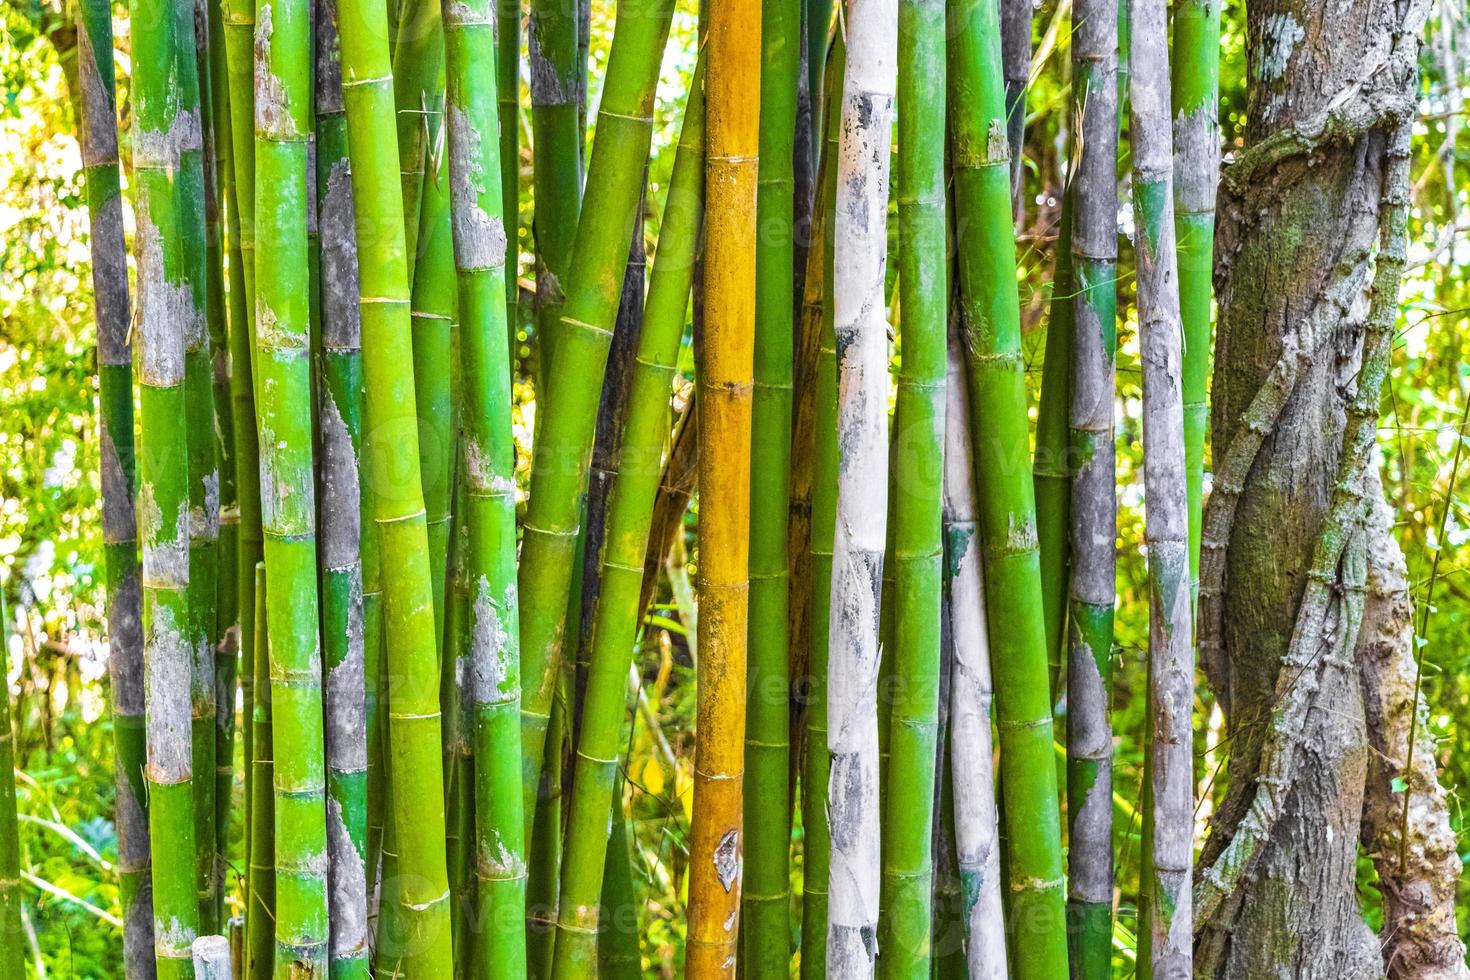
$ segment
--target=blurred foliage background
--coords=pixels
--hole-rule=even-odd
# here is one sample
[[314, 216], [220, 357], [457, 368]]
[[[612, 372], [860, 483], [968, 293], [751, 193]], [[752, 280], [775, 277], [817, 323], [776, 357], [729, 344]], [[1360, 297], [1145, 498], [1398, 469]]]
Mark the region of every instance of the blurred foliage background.
[[[26, 928], [35, 976], [120, 977], [110, 723], [107, 710], [96, 417], [95, 340], [73, 85], [76, 37], [66, 0], [15, 0], [0, 7], [0, 556], [0, 574], [12, 621], [2, 666], [16, 710]], [[1469, 523], [1456, 469], [1470, 403], [1463, 354], [1470, 317], [1470, 142], [1464, 126], [1470, 31], [1462, 0], [1442, 0], [1431, 19], [1422, 62], [1422, 113], [1415, 131], [1410, 268], [1403, 288], [1393, 369], [1380, 430], [1385, 480], [1418, 599], [1424, 686], [1456, 828], [1464, 833], [1461, 790], [1470, 784], [1470, 644]], [[691, 797], [693, 674], [689, 645], [695, 611], [690, 584], [698, 559], [697, 500], [668, 561], [640, 651], [627, 780], [645, 964], [650, 977], [682, 974], [683, 866]], [[1127, 822], [1140, 790], [1148, 602], [1143, 557], [1139, 379], [1126, 196], [1120, 213], [1122, 269], [1118, 420], [1120, 516], [1114, 704], [1119, 798], [1117, 976], [1131, 976], [1138, 858], [1137, 825]], [[1070, 0], [1043, 0], [1035, 20], [1033, 85], [1028, 99], [1020, 281], [1033, 398], [1038, 388], [1068, 137]], [[659, 85], [646, 221], [650, 243], [655, 239], [685, 92], [694, 64], [697, 15], [693, 0], [682, 0]], [[1220, 116], [1227, 155], [1241, 144], [1247, 47], [1242, 6], [1230, 2], [1223, 15]], [[1196, 710], [1201, 828], [1222, 791], [1223, 721], [1203, 684]], [[531, 288], [529, 116], [523, 116], [519, 233], [523, 288]], [[590, 96], [595, 108], [614, 15], [612, 0], [594, 0]], [[129, 38], [126, 5], [115, 4], [119, 95], [127, 156]], [[534, 394], [528, 381], [518, 386], [523, 464], [533, 426]], [[1365, 859], [1359, 893], [1370, 922], [1377, 922], [1378, 897]], [[534, 347], [523, 323], [520, 352], [523, 381]]]

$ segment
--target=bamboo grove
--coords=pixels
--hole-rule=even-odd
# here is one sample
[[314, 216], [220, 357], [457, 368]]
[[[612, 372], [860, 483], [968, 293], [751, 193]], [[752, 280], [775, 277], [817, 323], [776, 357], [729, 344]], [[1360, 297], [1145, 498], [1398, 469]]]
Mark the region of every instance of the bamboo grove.
[[[689, 977], [1111, 977], [1115, 927], [1112, 685], [1116, 526], [1114, 415], [1119, 247], [1136, 251], [1151, 612], [1139, 976], [1189, 976], [1193, 787], [1190, 717], [1210, 342], [1219, 4], [1164, 1], [1074, 0], [1071, 133], [1038, 417], [1029, 418], [1015, 269], [1030, 8], [989, 0], [704, 0], [670, 181], [648, 181], [653, 109], [676, 0], [617, 0], [606, 61], [589, 59], [589, 4], [557, 0], [130, 0], [130, 129], [119, 137], [109, 2], [79, 0], [81, 130], [94, 267], [121, 888], [128, 977], [625, 977], [641, 971], [624, 792], [638, 650], [655, 632], [651, 598], [697, 493], [697, 625], [686, 623], [697, 676], [684, 964]], [[13, 881], [14, 800], [0, 793], [0, 918], [16, 914]], [[516, 208], [527, 191], [535, 204], [528, 255], [521, 255]], [[534, 422], [519, 428], [518, 388], [534, 392]]]

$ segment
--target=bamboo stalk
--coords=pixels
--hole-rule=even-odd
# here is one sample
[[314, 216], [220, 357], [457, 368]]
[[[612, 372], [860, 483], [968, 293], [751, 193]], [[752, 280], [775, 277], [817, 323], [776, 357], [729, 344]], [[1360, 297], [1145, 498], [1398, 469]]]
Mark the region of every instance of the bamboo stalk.
[[307, 238], [307, 176], [312, 84], [311, 7], [305, 0], [263, 0], [257, 8], [255, 93], [257, 195], [256, 355], [264, 559], [273, 598], [268, 604], [275, 835], [274, 912], [277, 967], [326, 972], [328, 935], [325, 747], [323, 731], [322, 659], [318, 592], [310, 335], [310, 290]]
[[[800, 964], [804, 980], [826, 976], [826, 950], [830, 838], [827, 813], [827, 791], [830, 769], [827, 692], [830, 604], [838, 470], [836, 345], [833, 316], [835, 235], [831, 232], [835, 215], [837, 138], [846, 50], [844, 34], [839, 31], [833, 35], [826, 72], [826, 127], [819, 182], [820, 235], [814, 239], [813, 251], [822, 265], [822, 275], [813, 277], [820, 292], [819, 348], [814, 383], [815, 387], [811, 551], [810, 624], [810, 658], [806, 689], [805, 759], [802, 771], [803, 828], [803, 908]], [[808, 290], [808, 309], [818, 290]]]
[[430, 148], [422, 183], [417, 241], [418, 259], [413, 266], [411, 321], [420, 475], [426, 510], [426, 524], [435, 616], [435, 648], [444, 650], [445, 592], [447, 584], [456, 425], [451, 379], [455, 361], [453, 337], [457, 326], [456, 293], [447, 165], [443, 133], [442, 111], [424, 121]]
[[1066, 974], [1067, 960], [1060, 825], [1055, 768], [1051, 760], [1052, 727], [1033, 488], [1026, 474], [1027, 421], [1009, 189], [1008, 152], [1004, 138], [1004, 96], [995, 6], [982, 0], [952, 0], [949, 7], [949, 104], [963, 336], [969, 373], [975, 477], [979, 504], [977, 516], [989, 617], [1008, 626], [993, 642], [1004, 810], [1008, 827], [1009, 917], [1017, 925], [1011, 959], [1015, 977], [1055, 978]]
[[563, 640], [580, 520], [580, 499], [586, 487], [601, 379], [606, 362], [650, 142], [652, 105], [659, 63], [672, 16], [672, 0], [622, 0], [610, 54], [587, 181], [588, 194], [579, 224], [575, 255], [557, 343], [558, 376], [580, 379], [578, 384], [551, 385], [540, 410], [519, 576], [521, 615], [523, 781], [528, 821], [532, 816], [546, 748], [551, 704], [561, 670]]
[[245, 314], [237, 296], [227, 298], [224, 285], [225, 217], [232, 149], [220, 0], [195, 0], [194, 15], [204, 143], [204, 196], [208, 300], [207, 315], [211, 361], [210, 375], [216, 432], [219, 538], [216, 569], [215, 614], [210, 642], [215, 663], [210, 680], [214, 723], [210, 799], [212, 807], [207, 919], [216, 932], [224, 929], [225, 903], [225, 878], [233, 784], [234, 732], [240, 625], [238, 554], [240, 543], [236, 440], [229, 354], [230, 321], [241, 322]]
[[569, 810], [562, 874], [553, 977], [596, 977], [600, 898], [604, 887], [609, 813], [620, 809], [617, 764], [626, 705], [628, 677], [643, 611], [639, 600], [650, 527], [661, 474], [660, 457], [670, 438], [669, 388], [675, 375], [698, 245], [702, 201], [704, 118], [703, 72], [697, 68], [687, 104], [635, 360], [632, 367], [622, 439], [620, 466], [609, 498], [605, 540], [600, 566], [601, 589], [592, 627], [590, 660]]
[[[226, 206], [230, 236], [229, 289], [231, 308], [229, 343], [231, 397], [235, 422], [235, 476], [239, 523], [236, 564], [237, 602], [241, 627], [240, 642], [244, 768], [244, 848], [246, 869], [250, 868], [250, 852], [253, 842], [254, 759], [256, 752], [253, 721], [254, 699], [255, 598], [256, 566], [264, 558], [259, 499], [258, 435], [255, 412], [254, 275], [254, 88], [253, 84], [254, 0], [222, 0], [222, 38], [229, 123], [229, 179]], [[248, 919], [253, 886], [247, 869], [244, 902]]]
[[[25, 973], [24, 963], [25, 935], [20, 887], [20, 849], [15, 781], [14, 739], [10, 688], [7, 669], [4, 681], [4, 711], [0, 718], [0, 780], [0, 941], [0, 965], [6, 976], [23, 977]], [[0, 591], [0, 649], [7, 651], [6, 662], [8, 667], [9, 635], [8, 614], [4, 597]]]
[[502, 184], [501, 198], [508, 241], [505, 268], [509, 352], [514, 366], [518, 345], [519, 315], [519, 242], [520, 164], [520, 83], [521, 9], [520, 0], [497, 0], [496, 31], [497, 96], [500, 149], [499, 156]]
[[368, 759], [361, 525], [360, 449], [362, 432], [361, 320], [358, 302], [358, 273], [347, 127], [343, 100], [336, 0], [317, 0], [314, 61], [317, 138], [316, 198], [318, 227], [321, 233], [321, 340], [316, 367], [321, 461], [318, 471], [319, 482], [321, 611], [325, 674], [325, 743], [327, 774], [328, 895], [330, 904], [329, 969], [334, 980], [365, 978], [369, 972], [366, 852]]
[[168, 0], [134, 0], [131, 21], [149, 28], [135, 32], [133, 43], [134, 201], [139, 271], [139, 416], [146, 447], [139, 464], [138, 530], [142, 543], [142, 587], [147, 755], [146, 775], [151, 839], [172, 854], [192, 857], [153, 865], [155, 955], [160, 978], [192, 976], [189, 947], [199, 927], [190, 730], [191, 688], [194, 652], [189, 643], [189, 473], [177, 463], [186, 454], [189, 435], [185, 391], [185, 343], [198, 314], [181, 252], [179, 194], [175, 182], [181, 151], [179, 107], [173, 93], [178, 60], [174, 54], [178, 17]]
[[945, 151], [945, 25], [943, 0], [901, 0], [899, 7], [898, 118], [899, 293], [902, 350], [895, 429], [896, 479], [893, 484], [894, 676], [884, 819], [883, 902], [888, 918], [881, 948], [884, 977], [928, 978], [931, 970], [934, 868], [933, 839], [940, 684], [943, 536], [941, 518], [947, 415], [946, 383], [949, 288], [948, 280]]
[[794, 262], [794, 148], [797, 76], [800, 69], [800, 9], [791, 0], [766, 0], [762, 4], [759, 170], [756, 211], [756, 329], [751, 427], [749, 684], [744, 763], [749, 782], [744, 804], [746, 880], [742, 895], [742, 961], [757, 976], [786, 976], [789, 972], [791, 933], [788, 922], [790, 898], [790, 722], [789, 575], [787, 548], [793, 402]]
[[274, 779], [271, 682], [269, 667], [269, 626], [267, 612], [266, 570], [263, 560], [255, 567], [254, 647], [251, 652], [254, 693], [253, 714], [249, 722], [254, 730], [253, 743], [255, 750], [251, 763], [254, 773], [250, 806], [249, 890], [246, 911], [246, 950], [245, 973], [249, 980], [268, 980], [274, 976], [275, 828], [272, 787]]
[[1150, 805], [1144, 819], [1151, 832], [1152, 872], [1143, 883], [1151, 927], [1147, 943], [1152, 976], [1188, 975], [1192, 969], [1191, 892], [1193, 813], [1192, 729], [1193, 651], [1188, 512], [1181, 371], [1180, 301], [1176, 265], [1173, 189], [1173, 144], [1168, 106], [1169, 73], [1166, 4], [1139, 0], [1131, 4], [1131, 138], [1134, 170], [1133, 191], [1137, 235], [1138, 297], [1143, 378], [1146, 524], [1150, 594], [1149, 721]]
[[1174, 203], [1181, 320], [1184, 331], [1181, 386], [1184, 406], [1185, 472], [1188, 501], [1191, 588], [1197, 599], [1199, 589], [1204, 447], [1209, 415], [1207, 391], [1211, 360], [1212, 338], [1211, 320], [1215, 197], [1219, 174], [1220, 136], [1217, 116], [1221, 10], [1219, 0], [1189, 0], [1174, 9], [1173, 55], [1177, 69], [1171, 74], [1173, 130], [1175, 148]]
[[1019, 229], [1024, 215], [1024, 135], [1026, 112], [1026, 96], [1031, 74], [1033, 17], [1036, 8], [1032, 0], [1000, 0], [1000, 30], [1005, 91], [1006, 133], [1010, 156], [1010, 180], [1015, 224]]
[[527, 36], [530, 73], [534, 201], [533, 232], [536, 254], [536, 289], [534, 308], [540, 354], [539, 384], [549, 389], [552, 356], [567, 291], [580, 215], [583, 129], [580, 122], [581, 84], [578, 79], [578, 4], [573, 0], [530, 0]]
[[973, 980], [1003, 980], [1008, 976], [1007, 937], [1002, 896], [1003, 884], [991, 723], [993, 692], [982, 552], [977, 524], [971, 413], [960, 310], [953, 308], [948, 341], [943, 502], [946, 608], [952, 657], [947, 722], [950, 759], [967, 761], [950, 767], [956, 867], [962, 897], [959, 911], [964, 938], [961, 959]]
[[879, 624], [888, 505], [887, 327], [883, 288], [886, 253], [886, 203], [897, 64], [897, 3], [886, 0], [853, 0], [848, 7], [846, 56], [838, 135], [834, 221], [834, 331], [837, 355], [838, 435], [837, 503], [830, 598], [831, 612], [828, 657], [828, 747], [831, 758], [826, 811], [831, 835], [827, 961], [828, 973], [856, 977], [873, 975], [880, 891], [879, 720], [877, 693], [880, 664]]
[[452, 969], [443, 808], [422, 804], [443, 799], [437, 650], [434, 646], [433, 601], [417, 443], [408, 289], [397, 137], [389, 123], [393, 107], [388, 56], [386, 11], [381, 3], [353, 1], [339, 4], [344, 100], [348, 121], [360, 279], [367, 471], [381, 563], [394, 573], [383, 577], [382, 617], [388, 686], [388, 740], [393, 766], [390, 800], [398, 876], [393, 896], [408, 939], [403, 949], [380, 952], [413, 977], [447, 977]]
[[445, 1], [444, 12], [448, 74], [447, 92], [451, 213], [461, 323], [464, 521], [468, 578], [474, 590], [470, 607], [467, 681], [473, 710], [475, 854], [478, 902], [473, 959], [476, 977], [520, 978], [525, 972], [525, 930], [526, 874], [523, 799], [521, 793], [519, 631], [516, 589], [515, 453], [511, 427], [511, 365], [506, 324], [506, 233], [503, 215], [500, 143], [494, 136], [499, 120], [496, 98], [496, 15], [492, 0], [469, 3]]
[[219, 462], [210, 343], [219, 324], [210, 322], [223, 312], [212, 295], [207, 195], [204, 111], [199, 72], [195, 9], [193, 0], [175, 0], [170, 10], [174, 20], [174, 92], [178, 113], [195, 124], [179, 130], [179, 153], [174, 180], [183, 279], [189, 291], [189, 318], [185, 331], [185, 367], [184, 392], [188, 433], [186, 450], [189, 502], [189, 556], [187, 640], [193, 655], [190, 685], [193, 800], [195, 831], [196, 888], [202, 932], [216, 931], [214, 894], [215, 664], [216, 601], [219, 554]]
[[397, 0], [398, 17], [391, 45], [391, 61], [400, 174], [405, 230], [406, 275], [411, 286], [417, 286], [417, 262], [423, 251], [418, 240], [425, 226], [421, 218], [424, 189], [430, 178], [434, 139], [441, 125], [444, 81], [444, 49], [440, 4], [432, 0]]
[[[90, 225], [93, 288], [98, 338], [99, 410], [103, 534], [106, 563], [110, 682], [112, 690], [120, 903], [124, 922], [124, 968], [130, 978], [150, 975], [154, 971], [150, 855], [144, 770], [145, 760], [143, 663], [138, 546], [134, 490], [136, 474], [131, 342], [129, 332], [130, 305], [123, 222], [114, 83], [113, 39], [110, 4], [101, 0], [78, 3], [78, 31], [81, 114], [79, 131]], [[12, 933], [7, 924], [0, 928], [19, 957], [21, 949], [18, 927]], [[14, 881], [18, 872], [0, 869], [0, 879]], [[9, 745], [10, 731], [8, 719], [0, 739]], [[8, 757], [0, 759], [0, 771], [10, 772]]]
[[1117, 16], [1115, 0], [1079, 0], [1073, 11], [1072, 60], [1079, 149], [1071, 196], [1075, 207], [1070, 240], [1076, 293], [1070, 421], [1074, 468], [1071, 525], [1071, 575], [1067, 678], [1068, 689], [1069, 915], [1072, 976], [1078, 980], [1104, 980], [1111, 975], [1113, 878], [1112, 833], [1112, 732], [1109, 707], [1115, 588], [1116, 503], [1113, 423], [1117, 256], [1117, 95], [1116, 72]]
[[743, 747], [745, 721], [751, 414], [754, 327], [756, 218], [759, 136], [760, 47], [748, 40], [762, 22], [759, 0], [714, 0], [707, 11], [706, 245], [703, 274], [703, 335], [697, 370], [700, 411], [698, 478], [701, 498], [696, 733], [693, 816], [691, 823], [686, 977], [733, 976], [741, 886]]

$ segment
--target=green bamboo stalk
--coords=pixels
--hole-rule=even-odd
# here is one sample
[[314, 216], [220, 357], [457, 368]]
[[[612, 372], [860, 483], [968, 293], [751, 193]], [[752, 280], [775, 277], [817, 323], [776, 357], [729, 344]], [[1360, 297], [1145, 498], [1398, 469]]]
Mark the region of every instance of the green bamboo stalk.
[[996, 7], [983, 0], [953, 0], [949, 7], [949, 101], [963, 336], [969, 371], [978, 516], [989, 618], [1007, 627], [997, 631], [992, 644], [1009, 876], [1009, 916], [1016, 926], [1011, 966], [1018, 978], [1057, 978], [1068, 972], [1056, 769], [1052, 760], [1052, 726], [1033, 487], [1026, 475], [1027, 427], [1025, 381], [1021, 349], [1003, 84]]
[[393, 895], [409, 941], [401, 952], [404, 971], [412, 977], [445, 977], [451, 975], [452, 940], [447, 892], [444, 814], [442, 808], [423, 804], [443, 799], [437, 650], [434, 646], [433, 601], [418, 453], [414, 385], [411, 371], [411, 325], [396, 133], [389, 124], [393, 109], [387, 39], [387, 12], [381, 3], [354, 0], [339, 5], [344, 97], [349, 130], [362, 307], [365, 455], [380, 562], [394, 572], [383, 578], [382, 625], [388, 679], [388, 738], [393, 774], [389, 797], [399, 873]]
[[192, 976], [189, 948], [199, 926], [192, 773], [192, 745], [184, 733], [189, 732], [194, 649], [190, 646], [189, 473], [177, 463], [186, 456], [189, 434], [185, 388], [185, 342], [200, 319], [181, 249], [180, 194], [175, 182], [182, 149], [180, 117], [174, 48], [179, 17], [168, 0], [136, 0], [131, 8], [132, 23], [149, 27], [135, 32], [133, 41], [134, 183], [139, 272], [140, 418], [145, 448], [139, 466], [139, 533], [142, 543], [142, 584], [149, 818], [151, 838], [172, 855], [192, 856], [153, 866], [155, 955], [160, 978]]
[[516, 585], [515, 452], [511, 427], [512, 385], [506, 295], [507, 234], [503, 214], [497, 87], [496, 9], [492, 0], [445, 2], [444, 19], [449, 80], [447, 90], [451, 216], [461, 324], [463, 519], [468, 546], [466, 558], [473, 591], [469, 620], [468, 675], [474, 754], [474, 866], [477, 887], [473, 952], [468, 954], [478, 978], [518, 978], [525, 975], [524, 929], [526, 877], [523, 799], [521, 793], [519, 631]]
[[[0, 768], [0, 941], [0, 968], [6, 976], [21, 978], [25, 975], [24, 962], [25, 934], [23, 926], [20, 886], [20, 853], [15, 781], [14, 739], [10, 688], [7, 673], [4, 679], [4, 713], [0, 717]], [[4, 597], [0, 591], [0, 649], [9, 650], [8, 613]]]
[[895, 641], [890, 750], [884, 819], [883, 902], [888, 917], [881, 961], [884, 977], [928, 978], [931, 970], [933, 898], [933, 838], [940, 672], [943, 551], [941, 505], [945, 431], [948, 308], [946, 184], [945, 167], [945, 25], [943, 0], [900, 0], [899, 11], [900, 46], [898, 80], [898, 205], [902, 358], [898, 386], [895, 441], [899, 478], [893, 482], [894, 627]]
[[[255, 222], [254, 171], [254, 86], [253, 75], [255, 12], [255, 0], [223, 0], [223, 36], [226, 63], [234, 192], [239, 221], [234, 227], [242, 260], [241, 265], [249, 323], [253, 329]], [[254, 356], [253, 343], [248, 347], [252, 365]], [[253, 579], [253, 565], [248, 574]]]
[[[846, 54], [844, 34], [838, 30], [832, 37], [822, 91], [826, 94], [824, 146], [819, 167], [819, 198], [815, 211], [812, 256], [823, 268], [821, 276], [808, 275], [808, 284], [815, 280], [820, 288], [821, 336], [815, 379], [815, 409], [812, 487], [810, 657], [806, 689], [807, 717], [802, 785], [804, 842], [803, 857], [803, 907], [800, 963], [803, 980], [825, 977], [830, 837], [827, 821], [827, 791], [831, 762], [827, 746], [827, 670], [833, 542], [836, 528], [837, 426], [836, 344], [832, 318], [833, 296], [832, 265], [835, 245], [831, 227], [835, 208], [837, 127]], [[806, 300], [809, 306], [814, 298], [810, 286]]]
[[[241, 629], [240, 642], [244, 763], [244, 848], [248, 870], [253, 842], [255, 729], [253, 725], [255, 624], [253, 613], [257, 563], [264, 559], [259, 503], [258, 433], [255, 414], [254, 273], [254, 73], [254, 0], [221, 0], [222, 30], [226, 79], [223, 89], [228, 102], [229, 134], [229, 178], [226, 205], [229, 231], [229, 289], [231, 308], [229, 341], [231, 398], [235, 423], [235, 476], [239, 521], [236, 567], [237, 599]], [[247, 914], [251, 907], [251, 878], [246, 870], [245, 905]]]
[[[446, 858], [450, 893], [456, 976], [467, 976], [470, 968], [468, 950], [470, 945], [476, 886], [474, 871], [474, 788], [471, 697], [473, 683], [469, 673], [469, 625], [474, 589], [469, 573], [470, 544], [465, 518], [465, 472], [457, 475], [453, 504], [454, 522], [453, 540], [449, 546], [449, 579], [445, 613], [445, 637], [440, 682], [440, 704], [443, 715], [443, 762], [446, 784]], [[457, 398], [462, 387], [456, 384]]]
[[315, 9], [316, 206], [321, 241], [321, 341], [315, 366], [321, 457], [319, 480], [321, 616], [325, 666], [325, 745], [327, 772], [328, 892], [330, 905], [329, 968], [333, 980], [355, 980], [369, 976], [366, 850], [368, 748], [367, 737], [359, 459], [362, 424], [361, 325], [353, 201], [337, 29], [338, 13], [336, 0], [319, 0]]
[[558, 332], [579, 221], [581, 202], [582, 134], [577, 49], [577, 3], [573, 0], [531, 0], [527, 38], [530, 72], [534, 201], [533, 232], [536, 251], [536, 282], [535, 311], [540, 353], [540, 383], [547, 385], [555, 337]]
[[307, 230], [307, 176], [312, 77], [311, 10], [306, 0], [263, 0], [257, 8], [256, 123], [257, 220], [256, 333], [261, 484], [265, 564], [274, 600], [267, 604], [275, 800], [275, 925], [277, 970], [320, 976], [326, 973], [328, 933], [327, 894], [326, 787], [315, 504]]
[[175, 180], [178, 228], [183, 275], [190, 292], [190, 319], [185, 332], [185, 389], [189, 507], [188, 641], [194, 657], [191, 679], [191, 736], [197, 885], [201, 930], [207, 934], [216, 931], [214, 894], [215, 666], [216, 597], [219, 554], [219, 463], [210, 344], [219, 327], [209, 321], [222, 311], [211, 294], [210, 254], [202, 95], [199, 72], [195, 9], [193, 0], [176, 0], [171, 9], [174, 17], [175, 96], [180, 114], [196, 123], [180, 131], [180, 148]]
[[638, 980], [642, 977], [637, 898], [634, 886], [628, 831], [629, 822], [622, 808], [622, 780], [621, 773], [613, 792], [612, 828], [609, 837], [602, 898], [605, 915], [599, 925], [598, 950], [598, 976], [611, 980]]
[[540, 412], [519, 579], [521, 614], [523, 784], [528, 818], [532, 813], [545, 750], [551, 702], [560, 669], [564, 624], [579, 527], [580, 499], [586, 485], [601, 377], [604, 370], [650, 142], [652, 103], [660, 59], [672, 16], [672, 0], [622, 0], [610, 54], [587, 181], [588, 198], [582, 211], [558, 340], [558, 376], [579, 379], [577, 384], [551, 385]]
[[[103, 536], [106, 562], [109, 658], [112, 691], [120, 900], [124, 925], [124, 964], [127, 977], [143, 977], [154, 972], [150, 856], [144, 771], [146, 752], [144, 730], [143, 645], [135, 500], [135, 467], [130, 306], [120, 184], [111, 8], [107, 0], [88, 0], [78, 4], [78, 62], [82, 111], [79, 130], [90, 224], [94, 304], [97, 321]], [[10, 932], [8, 921], [0, 930], [19, 956], [21, 948], [19, 931]], [[15, 882], [15, 869], [0, 869], [0, 879]], [[0, 772], [10, 773], [9, 757], [0, 758]], [[0, 738], [8, 748], [10, 733], [8, 720]], [[0, 638], [5, 627], [0, 615]]]
[[434, 137], [442, 123], [444, 49], [440, 5], [434, 0], [402, 0], [391, 49], [392, 79], [396, 111], [395, 117], [405, 229], [406, 271], [409, 284], [415, 286], [417, 261], [422, 252], [417, 239], [424, 226], [421, 217], [425, 184], [428, 177]]
[[626, 711], [627, 681], [642, 612], [638, 604], [653, 509], [661, 473], [660, 458], [670, 435], [670, 384], [675, 374], [693, 276], [702, 205], [704, 116], [703, 73], [697, 68], [686, 109], [644, 314], [643, 328], [632, 371], [622, 438], [621, 465], [611, 491], [600, 570], [600, 595], [592, 628], [591, 653], [572, 787], [562, 873], [553, 977], [596, 977], [599, 910], [608, 841], [608, 813], [622, 801], [614, 797], [621, 732]]
[[1104, 980], [1111, 976], [1113, 869], [1112, 846], [1112, 735], [1109, 707], [1113, 627], [1116, 519], [1113, 425], [1114, 355], [1116, 340], [1117, 210], [1116, 0], [1080, 0], [1073, 10], [1072, 62], [1079, 149], [1072, 189], [1071, 255], [1075, 285], [1075, 323], [1070, 420], [1074, 475], [1067, 682], [1069, 860], [1068, 903], [1072, 976], [1078, 980]]
[[794, 307], [794, 148], [797, 80], [800, 69], [800, 7], [789, 0], [762, 0], [761, 118], [757, 209], [755, 386], [752, 405], [750, 515], [750, 597], [745, 755], [746, 789], [744, 812], [746, 873], [742, 897], [742, 962], [757, 976], [787, 976], [791, 954], [790, 905], [790, 812], [788, 771], [790, 754], [789, 615], [790, 585], [787, 548], [793, 407]]
[[228, 852], [233, 775], [236, 690], [239, 654], [240, 617], [238, 556], [240, 543], [236, 442], [229, 354], [230, 321], [240, 322], [244, 315], [238, 297], [226, 296], [224, 280], [225, 226], [231, 167], [231, 139], [222, 20], [221, 0], [196, 0], [194, 12], [204, 140], [205, 209], [209, 300], [207, 315], [211, 356], [211, 380], [218, 449], [219, 531], [214, 630], [211, 640], [214, 657], [212, 688], [215, 725], [212, 773], [213, 833], [210, 875], [211, 925], [217, 930], [224, 929], [226, 856]]
[[1211, 321], [1215, 195], [1219, 172], [1220, 135], [1217, 116], [1221, 10], [1219, 0], [1188, 0], [1174, 10], [1173, 56], [1176, 69], [1171, 76], [1175, 157], [1174, 190], [1177, 264], [1183, 337], [1182, 385], [1191, 585], [1196, 598], [1199, 590], [1204, 447], [1208, 420], [1207, 389], [1211, 363], [1212, 331]]
[[246, 912], [246, 951], [245, 974], [248, 980], [267, 980], [274, 976], [274, 923], [276, 899], [275, 868], [275, 826], [272, 789], [274, 778], [272, 694], [269, 660], [270, 633], [267, 612], [267, 581], [264, 561], [254, 569], [254, 646], [251, 652], [254, 693], [252, 718], [254, 754], [251, 763], [254, 773], [252, 783], [249, 861], [249, 891]]
[[520, 187], [520, 84], [521, 0], [497, 0], [496, 28], [497, 52], [497, 96], [502, 188], [501, 197], [508, 242], [505, 269], [509, 351], [513, 365], [517, 353], [519, 320], [519, 246], [518, 242]]
[[1032, 471], [1036, 509], [1036, 526], [1042, 586], [1042, 608], [1045, 625], [1046, 657], [1053, 684], [1060, 678], [1066, 618], [1070, 556], [1071, 490], [1073, 463], [1069, 449], [1069, 408], [1071, 399], [1076, 285], [1071, 248], [1075, 204], [1070, 182], [1063, 194], [1043, 360], [1043, 375], [1038, 408]]
[[1130, 141], [1132, 145], [1140, 337], [1143, 363], [1146, 525], [1151, 600], [1150, 607], [1148, 805], [1144, 818], [1152, 865], [1142, 887], [1149, 920], [1147, 964], [1151, 976], [1188, 975], [1192, 968], [1191, 932], [1178, 923], [1191, 923], [1191, 890], [1193, 796], [1191, 706], [1193, 690], [1193, 647], [1188, 508], [1181, 373], [1180, 300], [1176, 264], [1173, 188], [1173, 142], [1168, 105], [1169, 74], [1166, 4], [1141, 1], [1131, 5], [1131, 98]]
[[418, 415], [419, 463], [424, 498], [435, 615], [435, 648], [444, 649], [445, 592], [448, 572], [455, 424], [451, 378], [453, 372], [456, 307], [453, 243], [450, 230], [448, 173], [442, 133], [442, 110], [438, 110], [425, 122], [431, 147], [421, 189], [417, 261], [414, 265], [411, 313], [416, 410]]

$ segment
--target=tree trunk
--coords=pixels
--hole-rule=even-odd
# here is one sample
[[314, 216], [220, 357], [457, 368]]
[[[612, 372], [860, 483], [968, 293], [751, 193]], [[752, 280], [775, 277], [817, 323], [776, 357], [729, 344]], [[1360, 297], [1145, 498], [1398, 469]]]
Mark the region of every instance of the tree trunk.
[[1251, 48], [1246, 148], [1225, 174], [1217, 217], [1218, 352], [1214, 380], [1214, 485], [1204, 521], [1200, 608], [1200, 653], [1231, 725], [1230, 792], [1214, 820], [1197, 876], [1196, 976], [1245, 977], [1377, 977], [1385, 973], [1378, 943], [1362, 919], [1355, 892], [1357, 847], [1370, 754], [1359, 662], [1351, 655], [1362, 612], [1365, 500], [1379, 493], [1368, 459], [1402, 263], [1407, 186], [1407, 122], [1414, 112], [1415, 67], [1426, 4], [1358, 0], [1346, 11], [1286, 0], [1252, 6], [1247, 15]]

